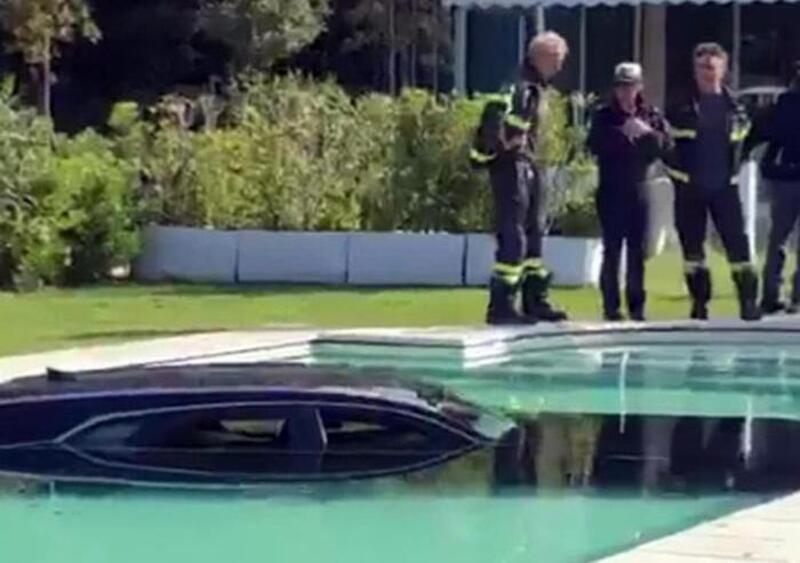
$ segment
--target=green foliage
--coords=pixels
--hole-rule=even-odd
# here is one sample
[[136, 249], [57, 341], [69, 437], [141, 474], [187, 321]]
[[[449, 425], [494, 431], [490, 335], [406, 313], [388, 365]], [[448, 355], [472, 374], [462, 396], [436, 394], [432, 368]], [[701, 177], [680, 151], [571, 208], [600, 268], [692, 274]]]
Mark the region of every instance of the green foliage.
[[356, 2], [341, 3], [337, 15], [342, 19], [344, 32], [341, 46], [342, 52], [352, 55], [362, 52], [370, 53], [374, 65], [380, 55], [382, 73], [389, 83], [372, 85], [393, 93], [404, 86], [415, 87], [420, 84], [419, 71], [434, 75], [438, 72], [439, 65], [448, 57], [451, 46], [450, 27], [448, 20], [448, 10], [444, 9], [440, 0], [360, 0]]
[[[547, 222], [551, 227], [554, 221], [568, 234], [581, 237], [583, 231], [590, 231], [592, 227], [580, 228], [576, 225], [597, 220], [581, 215], [582, 219], [574, 219], [575, 214], [593, 212], [594, 206], [592, 197], [597, 185], [597, 170], [586, 148], [588, 134], [587, 113], [593, 100], [579, 95], [568, 96], [551, 89], [546, 92], [544, 103], [544, 116], [540, 125], [537, 152], [538, 162], [542, 175], [541, 179], [545, 194]], [[576, 232], [568, 232], [574, 227]]]
[[29, 64], [39, 64], [49, 60], [58, 53], [58, 44], [73, 41], [78, 35], [93, 39], [99, 38], [99, 32], [90, 15], [88, 4], [83, 0], [4, 0], [0, 9], [4, 28], [11, 38], [11, 48], [22, 53]]
[[42, 194], [37, 183], [43, 166], [48, 162], [53, 132], [49, 123], [28, 110], [17, 110], [11, 98], [5, 97], [0, 101], [0, 285], [7, 286], [25, 281], [24, 285], [34, 284], [37, 279], [36, 271], [51, 270], [55, 257], [44, 254], [38, 249], [54, 236], [49, 223], [42, 218], [41, 207]]
[[234, 65], [239, 69], [251, 68], [265, 70], [271, 67], [275, 62], [288, 56], [314, 40], [323, 29], [325, 17], [328, 13], [328, 0], [204, 0], [201, 15], [201, 26], [210, 36], [224, 41], [234, 52]]
[[80, 283], [106, 277], [112, 267], [125, 264], [137, 251], [136, 211], [132, 188], [137, 169], [112, 153], [110, 141], [90, 131], [72, 139], [54, 136], [49, 120], [37, 117], [30, 111], [16, 109], [10, 100], [0, 101], [0, 285], [23, 289], [37, 287], [44, 283]]
[[47, 173], [39, 181], [47, 187], [48, 194], [43, 202], [46, 214], [55, 229], [56, 236], [52, 242], [55, 256], [64, 253], [63, 266], [54, 281], [70, 284], [84, 283], [106, 278], [113, 267], [126, 265], [138, 250], [138, 236], [135, 221], [137, 216], [133, 188], [137, 171], [127, 162], [118, 158], [112, 151], [108, 140], [89, 130], [73, 139], [63, 139], [59, 145]]
[[[143, 122], [131, 124], [134, 108], [117, 108], [111, 118], [117, 135], [117, 153], [137, 158], [154, 187], [143, 199], [148, 203], [149, 219], [160, 223], [228, 229], [247, 228], [286, 230], [474, 231], [491, 230], [493, 214], [487, 174], [471, 169], [468, 157], [473, 133], [485, 100], [435, 96], [423, 90], [406, 90], [397, 98], [374, 94], [352, 100], [335, 82], [317, 82], [295, 75], [268, 78], [254, 73], [241, 83], [235, 106], [229, 112], [234, 118], [229, 127], [194, 132], [179, 120], [167, 116], [182, 114], [180, 102], [164, 102], [158, 114], [166, 117], [150, 130]], [[568, 104], [557, 97], [558, 114], [545, 134], [551, 136], [547, 185], [551, 187], [550, 214], [556, 217], [569, 206], [589, 196], [594, 187], [594, 167], [570, 135], [578, 138], [580, 132], [566, 127]]]
[[458, 99], [438, 100], [429, 93], [419, 90], [407, 90], [394, 103], [392, 112], [364, 112], [365, 117], [375, 120], [367, 127], [387, 136], [390, 143], [386, 154], [389, 158], [385, 180], [377, 191], [370, 193], [369, 211], [364, 218], [366, 228], [379, 230], [446, 231], [457, 232], [486, 226], [488, 191], [485, 175], [472, 171], [468, 157], [472, 135], [480, 110], [480, 102]]
[[27, 64], [38, 66], [38, 87], [40, 91], [39, 112], [45, 115], [50, 116], [51, 61], [60, 55], [60, 44], [73, 42], [77, 37], [84, 37], [92, 41], [99, 39], [100, 33], [93, 21], [86, 0], [4, 0], [0, 5], [0, 18], [5, 34], [9, 38], [8, 45], [12, 51], [21, 53]]
[[[436, 231], [458, 232], [491, 230], [493, 213], [487, 173], [473, 170], [468, 159], [473, 133], [484, 104], [483, 98], [437, 97], [423, 90], [405, 90], [397, 99], [375, 94], [353, 99], [333, 82], [317, 82], [295, 75], [268, 78], [254, 73], [240, 84], [223, 126], [195, 130], [187, 116], [192, 100], [169, 95], [148, 112], [132, 102], [119, 102], [112, 110], [105, 137], [90, 131], [72, 138], [54, 136], [50, 122], [15, 108], [10, 98], [0, 103], [0, 183], [3, 203], [0, 209], [0, 281], [19, 286], [84, 283], [104, 278], [113, 267], [126, 264], [138, 249], [137, 226], [148, 222], [222, 229]], [[548, 210], [563, 234], [593, 235], [597, 232], [592, 201], [596, 169], [581, 146], [583, 127], [569, 112], [575, 109], [562, 98], [553, 97], [543, 131], [542, 176], [549, 193]]]
[[558, 218], [558, 229], [560, 234], [564, 236], [596, 238], [602, 234], [594, 200], [593, 198], [583, 198], [585, 199], [572, 201], [566, 204], [564, 210]]

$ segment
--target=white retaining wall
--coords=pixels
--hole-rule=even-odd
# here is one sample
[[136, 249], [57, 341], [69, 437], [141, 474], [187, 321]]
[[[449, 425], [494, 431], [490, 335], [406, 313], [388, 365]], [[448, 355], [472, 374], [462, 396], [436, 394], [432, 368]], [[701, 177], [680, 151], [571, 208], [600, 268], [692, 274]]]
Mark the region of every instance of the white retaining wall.
[[458, 286], [463, 284], [464, 236], [447, 234], [352, 233], [350, 237], [350, 245], [348, 257], [348, 283], [356, 285], [413, 285]]
[[347, 282], [347, 266], [349, 235], [344, 233], [287, 232], [243, 231], [239, 233], [239, 255], [237, 269], [237, 280], [243, 283], [276, 282], [342, 284]]
[[135, 278], [144, 281], [162, 281], [167, 280], [218, 283], [235, 283], [239, 233], [190, 228], [153, 226], [146, 229], [143, 236], [143, 251], [133, 265]]
[[[134, 278], [144, 281], [174, 281], [229, 283], [305, 283], [371, 286], [480, 286], [488, 283], [495, 252], [494, 237], [484, 234], [355, 233], [327, 233], [244, 231], [232, 232], [176, 227], [153, 226], [145, 230], [143, 252], [134, 264]], [[599, 240], [546, 237], [544, 244], [544, 259], [557, 285], [570, 286], [597, 285], [601, 247]]]

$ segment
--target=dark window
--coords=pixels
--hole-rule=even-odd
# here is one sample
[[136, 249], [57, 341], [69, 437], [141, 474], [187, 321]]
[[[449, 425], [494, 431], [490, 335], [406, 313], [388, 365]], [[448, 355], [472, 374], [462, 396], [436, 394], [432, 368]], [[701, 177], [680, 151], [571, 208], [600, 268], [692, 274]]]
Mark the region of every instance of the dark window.
[[322, 438], [315, 409], [301, 408], [276, 410], [268, 407], [245, 407], [240, 408], [197, 410], [138, 416], [101, 423], [82, 432], [70, 441], [72, 446], [98, 459], [127, 466], [169, 471], [190, 471], [221, 475], [255, 475], [260, 476], [301, 474], [318, 471]]
[[333, 408], [322, 408], [320, 412], [323, 425], [327, 438], [327, 445], [322, 464], [322, 471], [327, 474], [355, 474], [379, 471], [387, 472], [402, 471], [434, 461], [465, 446], [465, 441], [432, 421], [416, 419], [406, 415], [376, 411]]
[[182, 449], [239, 448], [287, 447], [287, 416], [271, 416], [267, 409], [228, 409], [193, 411], [155, 415], [146, 415], [101, 423], [81, 433], [73, 442], [76, 446], [95, 449], [122, 448], [159, 448]]
[[322, 408], [321, 415], [327, 439], [327, 451], [392, 451], [430, 449], [433, 445], [430, 438], [418, 424], [414, 424], [400, 416], [377, 412], [361, 411], [354, 411], [347, 409], [328, 409]]

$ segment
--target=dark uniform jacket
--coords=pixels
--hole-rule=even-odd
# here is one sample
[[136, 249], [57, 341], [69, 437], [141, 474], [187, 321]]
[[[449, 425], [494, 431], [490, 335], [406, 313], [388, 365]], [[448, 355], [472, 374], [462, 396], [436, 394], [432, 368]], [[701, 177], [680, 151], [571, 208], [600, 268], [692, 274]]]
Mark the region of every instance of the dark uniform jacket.
[[[675, 147], [669, 152], [667, 160], [667, 170], [673, 182], [679, 185], [693, 184], [692, 180], [699, 168], [704, 165], [697, 150], [696, 142], [698, 137], [699, 95], [696, 91], [668, 109], [666, 117], [670, 127], [669, 132]], [[730, 90], [724, 89], [723, 95], [728, 105], [727, 132], [729, 156], [728, 162], [732, 165], [729, 172], [731, 184], [738, 183], [738, 173], [743, 156], [743, 147], [749, 133], [751, 124], [744, 107], [738, 103]]]
[[762, 161], [762, 173], [766, 179], [790, 182], [800, 182], [800, 88], [796, 88], [781, 95], [773, 112], [767, 134], [769, 145]]
[[[485, 166], [495, 161], [498, 157], [531, 155], [535, 149], [542, 102], [548, 85], [535, 68], [528, 64], [522, 67], [519, 78], [510, 95], [489, 96], [483, 110], [475, 136], [471, 153], [471, 162], [476, 166]], [[514, 148], [507, 149], [502, 140], [513, 143]]]
[[641, 186], [658, 174], [656, 165], [669, 145], [666, 122], [656, 109], [647, 105], [640, 99], [634, 116], [644, 121], [653, 129], [653, 133], [645, 135], [634, 141], [630, 140], [624, 135], [622, 130], [625, 123], [630, 116], [615, 102], [601, 107], [594, 115], [588, 140], [588, 148], [597, 158], [600, 178], [598, 191], [605, 193], [627, 193], [638, 192]]

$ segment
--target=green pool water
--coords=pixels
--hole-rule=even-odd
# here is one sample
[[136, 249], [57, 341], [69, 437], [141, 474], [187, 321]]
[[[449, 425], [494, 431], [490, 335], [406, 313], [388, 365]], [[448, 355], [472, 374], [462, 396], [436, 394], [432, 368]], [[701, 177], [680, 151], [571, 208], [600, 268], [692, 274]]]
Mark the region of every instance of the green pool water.
[[425, 495], [379, 495], [360, 498], [316, 500], [299, 498], [249, 499], [241, 500], [130, 495], [89, 498], [66, 496], [35, 500], [7, 498], [0, 501], [0, 561], [11, 563], [152, 563], [187, 561], [195, 563], [261, 563], [265, 561], [347, 563], [380, 561], [386, 563], [429, 562], [487, 563], [576, 562], [599, 556], [746, 505], [756, 499], [730, 496], [650, 499], [634, 497], [578, 495], [494, 497], [487, 495], [454, 495], [430, 493]]
[[[478, 458], [433, 471], [430, 478], [389, 479], [353, 484], [282, 488], [234, 494], [113, 490], [85, 494], [59, 488], [39, 493], [0, 492], [0, 563], [217, 563], [221, 562], [384, 563], [575, 563], [592, 561], [791, 491], [741, 492], [699, 487], [644, 492], [639, 486], [599, 487], [592, 483], [506, 490], [491, 486], [492, 462]], [[439, 383], [486, 407], [537, 420], [544, 415], [611, 416], [624, 426], [626, 418], [643, 415], [707, 417], [738, 417], [749, 422], [769, 419], [795, 420], [800, 412], [800, 346], [774, 345], [731, 346], [723, 343], [711, 345], [667, 345], [562, 349], [521, 354], [495, 364], [468, 370], [450, 366], [401, 370], [403, 375]]]

